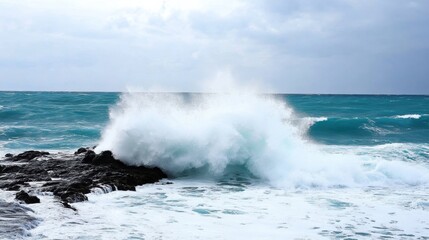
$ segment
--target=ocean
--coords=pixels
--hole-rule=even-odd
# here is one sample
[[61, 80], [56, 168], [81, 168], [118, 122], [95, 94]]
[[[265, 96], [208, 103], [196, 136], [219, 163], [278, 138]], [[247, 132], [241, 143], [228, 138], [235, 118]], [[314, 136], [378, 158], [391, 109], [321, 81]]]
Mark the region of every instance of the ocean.
[[[0, 154], [16, 153], [32, 149], [53, 152], [73, 152], [81, 146], [96, 146], [96, 151], [112, 150], [115, 156], [127, 164], [135, 166], [143, 165], [160, 167], [171, 177], [167, 181], [138, 187], [136, 192], [117, 191], [106, 194], [94, 191], [88, 195], [88, 201], [73, 204], [78, 213], [62, 207], [51, 196], [40, 194], [41, 204], [28, 205], [37, 219], [37, 227], [27, 229], [19, 238], [30, 239], [387, 239], [429, 239], [429, 96], [351, 95], [297, 95], [242, 93], [214, 94], [179, 93], [96, 93], [40, 92], [0, 92]], [[5, 202], [13, 202], [13, 192], [0, 191], [0, 199]]]

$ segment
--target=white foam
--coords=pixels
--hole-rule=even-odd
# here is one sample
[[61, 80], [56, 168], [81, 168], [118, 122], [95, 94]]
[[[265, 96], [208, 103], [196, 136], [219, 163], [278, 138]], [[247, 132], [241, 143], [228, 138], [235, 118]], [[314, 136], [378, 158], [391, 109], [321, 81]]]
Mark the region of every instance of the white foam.
[[400, 143], [390, 143], [386, 144], [371, 146], [364, 146], [330, 145], [322, 146], [324, 151], [337, 154], [353, 155], [358, 156], [362, 159], [369, 161], [376, 159], [383, 161], [384, 160], [403, 162], [408, 162], [416, 164], [422, 165], [423, 168], [428, 166], [427, 158], [429, 155], [429, 144], [422, 144]]
[[287, 187], [379, 185], [393, 184], [423, 184], [429, 182], [429, 171], [426, 167], [404, 162], [392, 162], [387, 159], [363, 159], [357, 154], [335, 154], [324, 151], [322, 147], [308, 141], [301, 134], [300, 124], [293, 124], [296, 118], [292, 109], [283, 102], [269, 97], [250, 93], [200, 95], [195, 97], [190, 101], [181, 95], [127, 93], [121, 96], [121, 101], [110, 111], [110, 123], [103, 132], [102, 139], [96, 150], [112, 150], [116, 156], [128, 164], [158, 166], [172, 175], [179, 175], [185, 171], [206, 167], [210, 176], [222, 176], [229, 166], [238, 165], [262, 179], [268, 180], [272, 185]]
[[299, 128], [305, 131], [305, 132], [309, 130], [313, 125], [319, 122], [329, 121], [327, 117], [304, 117], [304, 118], [297, 120], [297, 122], [296, 123], [300, 125]]
[[402, 119], [420, 119], [421, 117], [421, 115], [417, 114], [409, 114], [405, 115], [398, 115], [393, 118]]
[[[217, 185], [212, 182], [200, 182], [181, 180], [176, 180], [170, 185], [147, 185], [137, 188], [137, 192], [118, 191], [107, 194], [88, 194], [89, 201], [73, 204], [78, 210], [78, 214], [73, 214], [71, 210], [62, 209], [65, 215], [60, 215], [57, 207], [48, 208], [40, 206], [32, 205], [34, 209], [46, 219], [40, 226], [31, 231], [35, 239], [62, 239], [209, 239], [301, 239], [344, 238], [362, 238], [362, 234], [367, 234], [368, 238], [378, 239], [387, 236], [398, 238], [413, 234], [415, 239], [429, 236], [427, 217], [429, 206], [427, 188], [408, 187], [391, 189], [385, 188], [370, 188], [360, 189], [352, 188], [340, 189], [292, 191], [272, 188], [257, 184], [245, 187], [222, 185]], [[47, 201], [44, 197], [42, 203]]]

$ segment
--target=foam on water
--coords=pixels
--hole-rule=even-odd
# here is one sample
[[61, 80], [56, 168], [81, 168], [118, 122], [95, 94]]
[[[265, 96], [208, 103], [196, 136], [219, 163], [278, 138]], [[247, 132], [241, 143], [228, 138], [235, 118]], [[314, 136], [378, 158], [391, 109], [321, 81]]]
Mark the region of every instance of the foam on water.
[[421, 115], [417, 114], [408, 114], [404, 115], [398, 115], [393, 118], [406, 119], [420, 119], [421, 117]]
[[0, 190], [0, 239], [23, 239], [30, 236], [29, 230], [37, 226], [40, 221], [40, 219], [36, 217], [33, 211], [29, 208], [25, 206], [13, 201], [14, 195], [12, 192]]
[[400, 184], [418, 185], [429, 183], [429, 171], [426, 166], [383, 158], [363, 158], [357, 154], [331, 153], [323, 150], [323, 146], [318, 145], [307, 139], [302, 128], [307, 124], [297, 123], [293, 109], [283, 102], [271, 97], [250, 93], [218, 94], [200, 95], [191, 97], [171, 94], [153, 94], [127, 93], [121, 96], [121, 101], [110, 111], [110, 123], [104, 131], [97, 151], [110, 149], [122, 160], [128, 164], [157, 166], [174, 176], [201, 173], [215, 177], [221, 177], [227, 174], [230, 169], [246, 171], [260, 179], [266, 180], [275, 186], [289, 187], [338, 186], [360, 186]]
[[[136, 192], [114, 192], [107, 194], [89, 194], [89, 201], [75, 204], [79, 214], [73, 214], [70, 209], [49, 208], [35, 205], [36, 211], [46, 219], [40, 226], [32, 230], [33, 239], [119, 239], [298, 239], [359, 239], [366, 237], [373, 239], [393, 238], [398, 239], [425, 239], [429, 237], [427, 215], [429, 210], [428, 193], [427, 188], [421, 187], [405, 188], [355, 188], [320, 190], [316, 189], [293, 191], [268, 187], [264, 184], [238, 182], [218, 183], [200, 181], [174, 180], [174, 184], [164, 185], [156, 184], [139, 187]], [[61, 217], [61, 210], [66, 217]]]

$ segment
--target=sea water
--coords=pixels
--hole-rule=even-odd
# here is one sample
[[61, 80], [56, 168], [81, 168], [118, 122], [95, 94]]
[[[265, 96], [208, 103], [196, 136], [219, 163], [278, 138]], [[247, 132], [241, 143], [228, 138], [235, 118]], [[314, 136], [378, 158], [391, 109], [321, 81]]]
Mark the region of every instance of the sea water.
[[[0, 153], [17, 152], [31, 149], [70, 152], [82, 146], [97, 146], [95, 151], [112, 150], [117, 158], [131, 165], [159, 166], [172, 177], [160, 183], [138, 187], [136, 192], [91, 193], [87, 202], [72, 204], [79, 212], [63, 208], [50, 196], [40, 196], [42, 203], [30, 206], [41, 221], [38, 226], [28, 232], [28, 239], [316, 239], [320, 238], [357, 239], [429, 239], [429, 96], [301, 95], [277, 95], [246, 93], [209, 94], [95, 93], [1, 92], [0, 97]], [[13, 195], [7, 192], [0, 192], [5, 201], [13, 201]]]

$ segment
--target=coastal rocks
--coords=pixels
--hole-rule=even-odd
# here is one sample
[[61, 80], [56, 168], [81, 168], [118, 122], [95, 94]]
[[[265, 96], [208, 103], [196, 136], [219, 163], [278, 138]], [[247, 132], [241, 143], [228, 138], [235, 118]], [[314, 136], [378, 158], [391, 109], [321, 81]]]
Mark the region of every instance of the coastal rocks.
[[115, 160], [111, 151], [104, 151], [94, 157], [92, 160], [92, 164], [98, 165], [103, 164], [111, 164], [120, 163], [116, 160]]
[[87, 151], [84, 157], [81, 161], [83, 162], [81, 163], [91, 163], [92, 161], [96, 156], [95, 152], [92, 151], [92, 150], [88, 150], [90, 151]]
[[38, 197], [30, 195], [26, 192], [22, 190], [20, 192], [16, 193], [16, 199], [27, 204], [29, 204], [40, 203], [40, 199]]
[[[134, 191], [136, 186], [150, 183], [154, 183], [167, 176], [158, 168], [139, 167], [129, 166], [116, 159], [111, 151], [105, 151], [98, 154], [86, 148], [86, 151], [80, 150], [76, 151], [77, 154], [48, 154], [44, 152], [29, 151], [4, 160], [5, 164], [0, 163], [0, 189], [17, 191], [24, 188], [40, 192], [51, 192], [66, 207], [74, 209], [68, 204], [87, 200], [86, 194], [90, 193], [93, 189], [102, 189], [102, 192], [120, 190], [129, 190]], [[23, 199], [28, 199], [25, 192], [22, 191], [17, 194], [22, 201], [27, 202]], [[18, 165], [13, 163], [17, 161], [21, 162]], [[28, 161], [33, 159], [37, 159], [37, 161]], [[36, 182], [41, 184], [30, 184]]]
[[39, 157], [48, 155], [50, 154], [49, 152], [45, 152], [39, 151], [30, 150], [14, 156], [11, 154], [6, 154], [6, 156], [7, 160], [14, 161], [28, 160], [26, 161], [32, 160]]
[[113, 153], [110, 151], [104, 151], [97, 155], [94, 151], [90, 150], [87, 150], [85, 155], [83, 159], [82, 160], [83, 163], [90, 163], [95, 165], [108, 164], [119, 164], [123, 165], [120, 161], [116, 160], [113, 156]]
[[80, 148], [74, 153], [76, 155], [87, 152], [89, 150], [86, 148], [82, 148], [84, 147]]
[[[4, 180], [0, 182], [0, 189], [4, 189], [8, 191], [16, 191], [20, 190], [20, 188], [25, 186], [29, 186], [29, 184], [22, 180]], [[1, 173], [1, 169], [0, 171]]]

